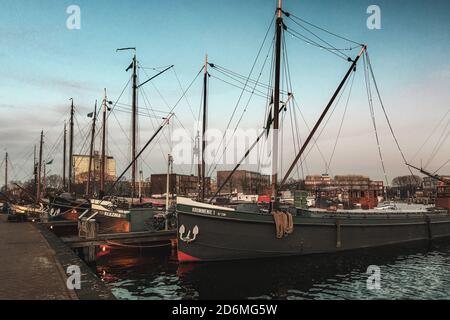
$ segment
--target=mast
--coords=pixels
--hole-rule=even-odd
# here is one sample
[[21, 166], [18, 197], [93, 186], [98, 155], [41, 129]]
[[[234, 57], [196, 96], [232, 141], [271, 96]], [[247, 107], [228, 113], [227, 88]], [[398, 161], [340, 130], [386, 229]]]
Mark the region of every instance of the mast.
[[412, 168], [431, 178], [441, 182], [445, 184], [446, 185], [450, 185], [450, 181], [448, 180], [446, 180], [440, 176], [436, 174], [431, 173], [422, 168], [419, 168], [413, 165], [406, 163], [407, 166]]
[[5, 195], [8, 191], [8, 152], [6, 152], [5, 157]]
[[278, 169], [278, 140], [279, 118], [280, 89], [280, 80], [281, 58], [281, 44], [283, 20], [282, 15], [282, 0], [278, 0], [276, 26], [275, 56], [275, 66], [274, 93], [274, 116], [273, 127], [272, 160], [272, 190], [273, 204], [277, 204], [277, 181], [278, 177], [277, 173]]
[[202, 135], [202, 154], [201, 161], [202, 159], [201, 168], [201, 196], [200, 200], [204, 202], [205, 196], [206, 187], [205, 168], [205, 159], [206, 141], [206, 137], [207, 115], [207, 83], [208, 73], [207, 69], [208, 65], [208, 56], [206, 53], [205, 57], [204, 72], [204, 81], [203, 85], [204, 87], [203, 94], [204, 92], [203, 99], [203, 112]]
[[38, 172], [37, 192], [36, 197], [36, 202], [39, 203], [41, 195], [41, 181], [42, 165], [43, 147], [43, 131], [41, 131], [40, 146], [39, 153]]
[[67, 150], [66, 152], [67, 146], [67, 133], [66, 122], [64, 122], [64, 132], [63, 151], [63, 189], [65, 192], [66, 188], [66, 156]]
[[88, 176], [86, 190], [86, 196], [90, 198], [91, 192], [91, 185], [92, 167], [94, 146], [95, 130], [96, 119], [97, 109], [97, 100], [96, 100], [94, 109], [91, 135], [90, 150], [89, 159], [88, 172]]
[[353, 62], [331, 98], [324, 110], [303, 144], [291, 165], [285, 175], [279, 186], [280, 188], [284, 185], [295, 166], [301, 157], [306, 148], [325, 117], [330, 108], [334, 102], [340, 91], [351, 74], [351, 73], [356, 71], [356, 66], [358, 61], [362, 55], [367, 49], [367, 45], [363, 45], [361, 50], [357, 57], [353, 60], [349, 59], [349, 63], [351, 61]]
[[139, 172], [139, 187], [138, 191], [139, 201], [141, 204], [142, 200], [142, 188], [143, 176], [143, 172], [141, 169]]
[[36, 149], [36, 145], [34, 145], [34, 155], [33, 168], [34, 184], [33, 188], [33, 192], [36, 196], [37, 190], [37, 160]]
[[43, 182], [42, 193], [45, 197], [47, 185], [46, 166], [46, 163], [44, 161], [43, 166]]
[[198, 130], [196, 135], [195, 142], [194, 153], [197, 160], [197, 174], [198, 178], [197, 189], [197, 200], [200, 200], [201, 196], [201, 188], [202, 184], [201, 173], [202, 171], [200, 145], [200, 134]]
[[73, 98], [71, 98], [72, 103], [71, 101], [70, 123], [70, 127], [69, 148], [69, 169], [68, 176], [69, 174], [68, 185], [68, 192], [72, 192], [72, 180], [73, 160], [73, 149], [74, 129], [74, 109]]
[[103, 112], [103, 117], [102, 136], [102, 140], [101, 161], [100, 183], [100, 199], [102, 199], [104, 195], [105, 187], [106, 164], [106, 120], [107, 104], [107, 100], [106, 87], [104, 90]]
[[172, 160], [172, 157], [169, 153], [168, 155], [168, 163], [166, 181], [166, 214], [168, 213], [169, 207], [169, 202], [170, 184], [170, 177]]
[[[132, 89], [132, 151], [131, 158], [134, 159], [136, 158], [136, 154], [137, 132], [137, 68], [136, 53], [133, 57], [133, 61], [132, 63], [133, 67], [132, 84], [133, 91]], [[132, 190], [131, 194], [132, 202], [135, 195], [136, 180], [137, 158], [132, 165]]]
[[171, 155], [172, 154], [168, 154], [168, 166], [167, 171], [166, 190], [166, 213], [165, 226], [165, 230], [168, 230], [168, 221], [167, 216], [169, 213], [169, 200], [170, 186], [170, 182], [171, 170], [173, 159]]

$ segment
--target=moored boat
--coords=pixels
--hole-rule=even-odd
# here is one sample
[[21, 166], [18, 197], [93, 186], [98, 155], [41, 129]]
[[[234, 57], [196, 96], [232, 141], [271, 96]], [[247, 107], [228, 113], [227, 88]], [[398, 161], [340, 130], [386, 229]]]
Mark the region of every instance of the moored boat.
[[396, 210], [339, 210], [334, 213], [318, 210], [289, 209], [293, 219], [293, 232], [277, 239], [275, 222], [272, 214], [263, 214], [239, 211], [230, 208], [210, 205], [179, 197], [177, 201], [178, 227], [178, 260], [182, 262], [231, 260], [325, 253], [329, 253], [424, 240], [426, 241], [450, 236], [450, 216], [446, 209], [427, 210], [423, 208]]
[[[282, 179], [278, 180], [279, 115], [283, 110], [287, 110], [287, 102], [294, 95], [288, 91], [286, 102], [280, 101], [280, 75], [282, 55], [280, 50], [284, 45], [283, 30], [291, 30], [283, 21], [283, 16], [294, 16], [282, 10], [281, 0], [278, 0], [275, 23], [274, 76], [273, 96], [268, 97], [271, 102], [265, 129], [247, 151], [241, 161], [237, 164], [209, 202], [216, 197], [250, 152], [269, 131], [273, 130], [272, 157], [272, 192], [268, 211], [253, 208], [249, 211], [244, 207], [221, 206], [199, 201], [181, 197], [177, 197], [178, 241], [178, 259], [180, 263], [189, 262], [232, 260], [329, 253], [419, 241], [428, 241], [439, 238], [450, 237], [450, 193], [438, 196], [437, 207], [400, 208], [391, 206], [385, 206], [378, 209], [358, 210], [346, 210], [338, 209], [332, 212], [318, 209], [303, 209], [280, 204], [279, 194], [296, 165], [304, 156], [305, 151], [328, 112], [356, 70], [359, 59], [363, 58], [370, 107], [373, 108], [369, 85], [373, 79], [381, 105], [381, 100], [370, 63], [366, 45], [355, 46], [361, 50], [355, 58], [348, 57], [344, 58], [351, 65], [318, 120], [297, 152], [294, 160]], [[391, 132], [394, 137], [401, 154], [403, 155], [391, 127]], [[205, 72], [205, 92], [207, 78]], [[333, 47], [335, 53], [340, 51]]]

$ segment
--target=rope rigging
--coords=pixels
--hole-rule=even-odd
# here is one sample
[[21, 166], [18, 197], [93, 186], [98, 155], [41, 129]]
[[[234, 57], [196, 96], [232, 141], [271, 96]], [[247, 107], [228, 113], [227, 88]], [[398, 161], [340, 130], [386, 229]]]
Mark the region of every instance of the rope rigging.
[[417, 151], [413, 156], [410, 161], [411, 162], [415, 159], [420, 152], [421, 152], [425, 145], [427, 145], [428, 141], [429, 141], [436, 131], [441, 125], [445, 119], [446, 119], [450, 112], [450, 107], [441, 118], [437, 125], [436, 125], [420, 147]]
[[[273, 24], [275, 20], [276, 14], [274, 14], [265, 34], [264, 38], [256, 56], [253, 63], [246, 81], [244, 87], [245, 88], [246, 88], [249, 82], [249, 80], [258, 61], [260, 55], [263, 49]], [[230, 119], [227, 124], [226, 128], [223, 134], [217, 149], [221, 149], [220, 148], [224, 142], [225, 137], [226, 133], [228, 130], [234, 117], [241, 100], [243, 97], [245, 91], [243, 90], [242, 90], [236, 103], [234, 108]], [[211, 171], [212, 166], [211, 165], [210, 168], [207, 173], [207, 175], [211, 175], [209, 174], [214, 171], [217, 166], [217, 163]], [[213, 159], [213, 163], [216, 163], [215, 162], [217, 154], [216, 152]], [[221, 154], [223, 155], [226, 152], [224, 151], [225, 152]], [[274, 37], [272, 41], [273, 43], [274, 39]]]
[[328, 160], [327, 173], [330, 169], [331, 163], [333, 159], [340, 136], [344, 122], [348, 107], [349, 102], [351, 95], [355, 77], [355, 73], [353, 73], [350, 88], [348, 94], [347, 100], [345, 106], [341, 121], [338, 132], [329, 161]]
[[[377, 95], [379, 101], [383, 112], [391, 133], [396, 145], [399, 152], [406, 166], [407, 162], [407, 161], [405, 156], [401, 148], [397, 138], [394, 132], [390, 121], [383, 102], [378, 86], [376, 80], [370, 60], [368, 52], [366, 50], [365, 55], [368, 66], [368, 69], [370, 72]], [[416, 180], [414, 175], [410, 167], [408, 165], [407, 167], [412, 177]]]
[[370, 112], [375, 135], [377, 144], [378, 152], [380, 159], [382, 168], [386, 183], [388, 185], [389, 183], [385, 167], [381, 149], [379, 137], [377, 129], [373, 103], [370, 78], [368, 72], [368, 65], [366, 59], [366, 55], [363, 56], [364, 68], [364, 72], [365, 82], [369, 108]]

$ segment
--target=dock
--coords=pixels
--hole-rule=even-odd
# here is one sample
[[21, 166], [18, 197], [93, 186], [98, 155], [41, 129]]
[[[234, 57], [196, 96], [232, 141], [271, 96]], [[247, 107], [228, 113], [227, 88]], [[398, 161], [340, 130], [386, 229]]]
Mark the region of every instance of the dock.
[[153, 246], [173, 245], [173, 243], [176, 239], [176, 230], [172, 230], [168, 231], [144, 232], [117, 233], [105, 234], [98, 234], [92, 239], [75, 236], [61, 237], [61, 241], [62, 241], [71, 248], [79, 248], [91, 246], [111, 245], [112, 244], [121, 245], [119, 244], [132, 246], [135, 245], [144, 244], [149, 247]]
[[[7, 222], [7, 215], [0, 215], [0, 300], [72, 300], [115, 299], [112, 293], [78, 256], [70, 249], [55, 235], [46, 228], [35, 223], [27, 222], [23, 223]], [[81, 274], [81, 289], [70, 290], [67, 285], [68, 275], [65, 270], [72, 265], [79, 266]]]

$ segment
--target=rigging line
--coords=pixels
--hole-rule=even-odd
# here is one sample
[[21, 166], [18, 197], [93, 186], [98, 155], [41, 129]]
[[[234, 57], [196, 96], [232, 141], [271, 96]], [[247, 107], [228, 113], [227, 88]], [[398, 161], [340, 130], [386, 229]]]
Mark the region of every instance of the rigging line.
[[345, 37], [334, 33], [316, 25], [305, 20], [291, 13], [283, 11], [284, 14], [289, 17], [290, 16], [291, 16], [305, 23], [322, 31], [341, 39], [356, 44], [360, 46], [363, 46], [363, 44], [361, 44]]
[[[297, 135], [298, 137], [298, 145], [299, 149], [297, 150], [300, 150], [300, 147], [303, 143], [300, 132], [298, 123], [298, 119], [296, 110], [295, 105], [293, 109], [293, 110], [295, 126]], [[302, 176], [303, 180], [305, 179], [304, 170], [305, 170], [308, 175], [309, 171], [305, 157], [306, 156], [302, 156], [300, 160], [300, 164], [302, 169]], [[303, 163], [305, 164], [305, 168], [303, 168]]]
[[333, 46], [327, 47], [315, 41], [296, 30], [291, 28], [287, 28], [287, 30], [293, 33], [301, 38], [301, 39], [309, 44], [325, 50], [334, 52], [336, 51], [347, 58], [349, 58], [350, 57], [346, 55], [341, 51], [352, 51], [356, 49], [361, 47], [360, 45], [356, 46], [344, 48], [337, 48]]
[[119, 147], [119, 144], [117, 144], [113, 137], [113, 135], [109, 136], [108, 135], [108, 139], [109, 139], [113, 142], [113, 146], [115, 146], [119, 151], [124, 159], [127, 159], [128, 157], [125, 152], [120, 148], [122, 147]]
[[[347, 80], [344, 84], [341, 91], [334, 104], [333, 108], [328, 116], [317, 137], [312, 137], [314, 144], [313, 146], [311, 146], [308, 152], [305, 157], [306, 158], [312, 150], [314, 146], [316, 146], [319, 153], [325, 165], [325, 168], [327, 168], [327, 161], [324, 156], [317, 142], [318, 140], [321, 136], [324, 130], [328, 124], [336, 109], [339, 104], [348, 85], [349, 81], [348, 78]], [[299, 106], [297, 104], [297, 107], [302, 118], [306, 126], [308, 131], [311, 131], [302, 112], [301, 111]]]
[[[285, 39], [285, 35], [283, 32], [283, 43], [284, 51], [283, 49], [284, 63], [285, 75], [286, 79], [286, 83], [288, 87], [288, 92], [292, 92], [293, 90], [290, 68], [288, 51], [287, 47], [287, 43]], [[292, 137], [292, 138], [294, 142], [294, 151], [296, 155], [297, 153], [295, 144], [295, 140], [297, 140], [298, 145], [298, 149], [300, 149], [300, 142], [298, 138], [298, 128], [296, 128], [297, 132], [297, 136], [295, 136], [294, 131], [292, 115], [292, 108], [289, 108], [290, 113], [289, 113], [291, 121]], [[299, 174], [299, 168], [298, 170], [299, 165], [300, 164], [296, 163], [296, 168], [297, 178], [299, 179], [300, 175]], [[300, 166], [302, 171], [302, 175], [304, 178], [304, 173], [303, 166], [301, 163]]]
[[[147, 102], [150, 106], [150, 110], [151, 108], [151, 106], [150, 101], [147, 95], [143, 89], [142, 87], [142, 91], [144, 98], [144, 105], [148, 113], [150, 114], [150, 112], [146, 103]], [[158, 144], [161, 152], [164, 158], [165, 163], [167, 160], [165, 153], [160, 142], [160, 136], [158, 136], [157, 141]], [[164, 131], [162, 131], [162, 135], [163, 135], [168, 145], [170, 145], [170, 143]], [[154, 131], [155, 129], [156, 128], [153, 123], [153, 121], [151, 121], [151, 123]], [[150, 152], [153, 148], [152, 148], [148, 151]]]
[[107, 118], [105, 119], [109, 120], [109, 117], [112, 112], [118, 104], [125, 91], [128, 87], [132, 79], [132, 76], [130, 76], [126, 84], [122, 90], [120, 94], [111, 108], [110, 109], [108, 114], [107, 112]]
[[432, 173], [434, 175], [445, 166], [450, 162], [450, 159], [449, 159], [436, 170]]
[[411, 159], [411, 163], [413, 161], [423, 148], [428, 142], [430, 138], [434, 135], [435, 131], [440, 127], [442, 123], [447, 117], [450, 112], [450, 107], [446, 112], [440, 119], [440, 120], [436, 126], [435, 126], [430, 134], [424, 142], [419, 149], [414, 155]]
[[[27, 162], [33, 154], [34, 152], [34, 145], [32, 145], [23, 150], [26, 150], [20, 154], [20, 155], [16, 158], [21, 160], [23, 161], [21, 166], [20, 167], [21, 172], [26, 164], [27, 165], [28, 165]], [[11, 162], [11, 155], [9, 152], [9, 158]]]
[[[248, 78], [236, 72], [221, 66], [219, 66], [215, 64], [210, 64], [214, 69], [230, 78], [235, 79], [233, 80], [238, 81], [238, 79], [245, 80]], [[265, 84], [260, 81], [259, 81], [249, 78], [249, 83], [256, 84], [264, 89], [268, 89], [273, 90], [273, 86], [269, 85], [270, 84]], [[280, 90], [280, 92], [287, 94], [287, 92]], [[244, 82], [240, 81], [239, 82], [243, 84], [243, 83]]]
[[[152, 108], [149, 97], [148, 96], [144, 90], [143, 88], [142, 91], [142, 92], [144, 96], [144, 105], [146, 109], [148, 114], [150, 115], [150, 112], [148, 107], [149, 105], [150, 106], [150, 110], [152, 110]], [[162, 131], [162, 134], [168, 145], [170, 145], [170, 139], [169, 139], [164, 131]], [[165, 160], [165, 161], [167, 160], [165, 156], [165, 154], [160, 144], [160, 148], [162, 153]], [[151, 121], [153, 128], [154, 131], [155, 129], [155, 125], [154, 127], [153, 121]], [[168, 108], [170, 108], [169, 107], [166, 101], [164, 100]], [[157, 115], [153, 112], [153, 113], [155, 116]], [[158, 138], [158, 144], [160, 140]], [[157, 91], [159, 92], [158, 89]], [[161, 94], [160, 96], [162, 97]], [[148, 105], [147, 104], [148, 102]], [[166, 112], [167, 114], [167, 111]]]
[[[243, 90], [248, 93], [251, 93], [251, 91], [232, 83], [228, 81], [213, 75], [211, 75], [211, 77], [225, 83], [229, 85], [237, 88]], [[259, 93], [255, 93], [256, 96], [266, 99], [268, 97], [261, 91], [257, 90], [255, 91]]]
[[[154, 81], [150, 81], [150, 82], [154, 88], [157, 92], [158, 94], [165, 104], [167, 108], [170, 108], [169, 105], [166, 100], [161, 93], [157, 87], [153, 82]], [[145, 74], [148, 78], [150, 78], [146, 71], [144, 70], [143, 70]]]
[[428, 167], [435, 157], [445, 141], [447, 140], [448, 136], [449, 133], [448, 132], [446, 137], [445, 134], [446, 133], [450, 123], [450, 120], [448, 120], [447, 123], [443, 129], [439, 138], [436, 142], [436, 143], [433, 149], [432, 150], [430, 157], [427, 162], [426, 161], [425, 167]]
[[[127, 104], [119, 103], [118, 102], [117, 107], [131, 111], [132, 109], [130, 104]], [[152, 111], [158, 113], [164, 114], [165, 115], [167, 114], [167, 110], [165, 110], [165, 111], [152, 108]]]
[[114, 110], [112, 110], [111, 109], [110, 114], [113, 114], [114, 118], [116, 119], [117, 123], [119, 126], [122, 132], [130, 144], [131, 142], [131, 141], [127, 133], [122, 126], [119, 120], [116, 115]]
[[305, 42], [306, 43], [323, 49], [327, 51], [341, 59], [348, 61], [348, 57], [344, 55], [340, 54], [321, 45], [317, 43], [305, 36], [298, 33], [297, 32], [293, 33], [293, 30], [289, 29], [286, 29], [286, 32], [290, 34], [293, 37]]
[[351, 95], [354, 82], [355, 76], [356, 73], [353, 73], [352, 78], [351, 84], [350, 86], [348, 95], [346, 103], [343, 114], [338, 132], [333, 149], [332, 153], [328, 162], [328, 166], [327, 171], [328, 171], [331, 165], [332, 160], [334, 156], [337, 145], [342, 129], [344, 121], [348, 107], [349, 102]]
[[430, 158], [426, 164], [425, 167], [428, 167], [432, 161], [434, 159], [441, 148], [442, 146], [448, 138], [450, 132], [447, 131], [448, 128], [450, 123], [450, 119], [441, 134], [437, 143], [433, 149], [432, 153]]
[[[202, 66], [202, 67], [191, 82], [183, 93], [182, 95], [173, 106], [169, 112], [168, 115], [169, 118], [170, 116], [183, 98], [190, 89], [196, 80], [203, 70], [204, 68], [204, 66]], [[158, 137], [158, 142], [160, 138], [161, 137]], [[143, 152], [143, 150], [140, 151]]]
[[[391, 125], [389, 118], [385, 109], [383, 101], [375, 78], [374, 73], [371, 62], [370, 61], [369, 55], [367, 50], [366, 49], [365, 54], [367, 59], [367, 63], [369, 67], [370, 73], [372, 77], [373, 81], [377, 94], [381, 106], [387, 122], [398, 149], [403, 159], [405, 164], [407, 164], [406, 158], [402, 150], [395, 134]], [[411, 174], [411, 176], [415, 177], [410, 167], [408, 166], [407, 166], [409, 171]], [[416, 181], [417, 182], [416, 178], [414, 178]]]
[[[276, 14], [274, 14], [271, 23], [270, 23], [263, 40], [256, 56], [250, 71], [247, 78], [246, 85], [248, 82], [248, 80], [251, 76], [256, 65], [263, 48], [270, 31], [272, 27], [272, 25], [275, 19]], [[218, 147], [219, 150], [225, 138], [225, 135], [230, 126], [233, 119], [236, 111], [239, 105], [244, 93], [244, 90], [242, 90], [235, 106], [230, 119], [228, 123]], [[272, 44], [275, 38], [274, 36], [272, 42]], [[214, 156], [213, 161], [215, 161], [215, 157]], [[247, 85], [243, 86], [246, 88]]]
[[[305, 161], [311, 151], [316, 147], [319, 153], [319, 154], [324, 162], [326, 168], [327, 163], [325, 158], [317, 142], [317, 141], [321, 134], [323, 130], [319, 133], [319, 134], [317, 138], [313, 137], [312, 140], [313, 140], [313, 144], [314, 145], [310, 146], [308, 151], [303, 158], [304, 160]], [[294, 98], [294, 105], [296, 105], [297, 109], [298, 109], [302, 119], [308, 131], [311, 132], [311, 130], [299, 106], [296, 102], [295, 96]], [[303, 161], [300, 162], [303, 163]]]
[[[195, 114], [194, 113], [191, 105], [187, 96], [185, 96], [185, 99], [191, 113], [193, 117], [194, 121], [198, 121], [199, 120], [195, 118]], [[180, 80], [176, 72], [175, 68], [172, 68], [175, 76], [177, 80], [178, 85], [179, 85], [180, 90], [181, 94], [184, 90]]]
[[[223, 154], [225, 153], [235, 134], [240, 123], [241, 122], [244, 115], [247, 110], [252, 98], [256, 88], [256, 84], [255, 84], [252, 91], [242, 112], [240, 117], [237, 122], [229, 141], [228, 142], [225, 147], [224, 151], [221, 156], [218, 160], [219, 161], [223, 158]], [[262, 75], [264, 69], [273, 46], [274, 40], [273, 38], [272, 44], [269, 48], [269, 50], [264, 60], [259, 73], [256, 82], [257, 80], [258, 82]], [[213, 170], [211, 165], [209, 171], [208, 169], [208, 174], [210, 174], [214, 171], [217, 166], [218, 165], [216, 165]], [[215, 161], [215, 157], [214, 156], [213, 161]], [[218, 148], [219, 149], [221, 145], [221, 143]], [[225, 139], [225, 134], [224, 137]]]
[[[179, 123], [182, 128], [185, 132], [189, 132], [187, 130], [182, 123], [177, 115], [175, 114], [174, 116], [175, 118]], [[195, 139], [190, 136], [191, 141], [194, 142], [195, 142]]]
[[[327, 48], [323, 46], [323, 48], [328, 50], [331, 51], [333, 49], [341, 54], [347, 57], [347, 59], [351, 59], [349, 56], [341, 52], [343, 50], [340, 50], [334, 46], [330, 43], [326, 41], [316, 34], [301, 24], [289, 17], [288, 17], [289, 19], [306, 31], [324, 43], [332, 48], [332, 49], [327, 49]], [[299, 32], [294, 31], [295, 33], [300, 34]], [[303, 37], [307, 38], [307, 37], [303, 35]], [[312, 41], [311, 38], [310, 41]]]
[[389, 185], [388, 177], [387, 176], [381, 150], [380, 142], [377, 129], [374, 110], [372, 97], [371, 88], [370, 76], [369, 76], [367, 68], [368, 68], [366, 59], [365, 55], [363, 55], [363, 59], [365, 75], [365, 81], [368, 100], [369, 107], [371, 115], [373, 125], [375, 132], [375, 134], [378, 150], [379, 155], [382, 167], [382, 168], [386, 182], [387, 185]]
[[[57, 139], [54, 143], [52, 147], [47, 151], [49, 151], [46, 159], [44, 160], [48, 160], [48, 156], [54, 153], [57, 147], [61, 145], [60, 144], [62, 141], [64, 134], [64, 133], [65, 132], [61, 131]], [[45, 137], [50, 133], [44, 133], [44, 137]]]
[[159, 67], [145, 67], [141, 66], [140, 62], [139, 64], [139, 68], [148, 70], [159, 71], [167, 68], [171, 66], [172, 65], [168, 65]]
[[[151, 119], [159, 119], [163, 118], [163, 116], [151, 115], [151, 114], [140, 112], [135, 113], [139, 116]], [[132, 111], [128, 110], [120, 109], [121, 108], [117, 109], [116, 107], [116, 111], [123, 113], [130, 114], [132, 114]], [[100, 134], [96, 133], [96, 137]]]
[[[239, 74], [230, 70], [223, 68], [219, 66], [215, 66], [214, 63], [212, 67], [216, 71], [229, 78], [233, 80], [242, 84], [245, 84], [246, 77]], [[256, 81], [252, 79], [249, 79], [248, 83], [255, 84], [263, 89], [267, 89], [270, 87], [269, 86], [260, 82]]]

